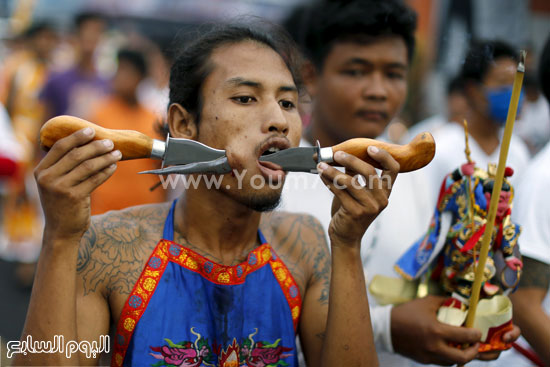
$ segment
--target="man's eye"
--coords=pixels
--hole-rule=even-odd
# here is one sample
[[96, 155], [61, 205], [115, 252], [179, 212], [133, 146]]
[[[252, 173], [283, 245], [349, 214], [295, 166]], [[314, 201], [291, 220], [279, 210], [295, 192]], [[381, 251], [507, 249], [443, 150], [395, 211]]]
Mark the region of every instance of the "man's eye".
[[285, 109], [290, 109], [288, 110], [295, 108], [295, 104], [293, 102], [285, 100], [283, 100], [278, 103]]
[[253, 97], [249, 96], [240, 96], [231, 98], [239, 103], [244, 104], [248, 104], [255, 100]]
[[387, 75], [390, 79], [394, 79], [401, 80], [405, 78], [405, 77], [402, 73], [396, 72], [388, 72]]
[[345, 69], [347, 70], [343, 70], [342, 73], [348, 76], [357, 77], [359, 77], [365, 75], [365, 73], [363, 70], [355, 69]]

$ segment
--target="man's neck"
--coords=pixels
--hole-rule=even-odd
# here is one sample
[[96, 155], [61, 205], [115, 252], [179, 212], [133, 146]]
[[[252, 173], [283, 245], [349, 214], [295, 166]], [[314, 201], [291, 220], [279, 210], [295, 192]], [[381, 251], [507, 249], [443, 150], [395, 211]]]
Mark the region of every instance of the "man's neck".
[[471, 117], [471, 121], [469, 121], [468, 127], [469, 133], [487, 155], [491, 155], [498, 147], [500, 142], [499, 131], [499, 127], [495, 123], [484, 116], [476, 113]]
[[85, 75], [92, 75], [96, 73], [94, 62], [92, 57], [82, 57], [79, 59], [77, 63], [77, 67], [80, 72], [81, 73]]
[[261, 213], [254, 211], [239, 203], [222, 192], [215, 189], [207, 189], [202, 182], [196, 190], [192, 188], [185, 191], [180, 198], [176, 208], [174, 222], [175, 230], [181, 234], [189, 243], [207, 253], [211, 254], [223, 264], [231, 265], [244, 260], [242, 255], [249, 252], [258, 242], [257, 233], [261, 217]]

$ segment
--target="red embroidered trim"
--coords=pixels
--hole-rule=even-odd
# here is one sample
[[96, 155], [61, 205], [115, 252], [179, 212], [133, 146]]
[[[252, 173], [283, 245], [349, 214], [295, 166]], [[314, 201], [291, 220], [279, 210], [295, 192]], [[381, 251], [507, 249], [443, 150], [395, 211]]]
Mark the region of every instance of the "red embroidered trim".
[[136, 325], [144, 312], [168, 263], [169, 258], [167, 249], [168, 245], [165, 241], [161, 240], [149, 258], [146, 265], [127, 300], [124, 305], [123, 309], [120, 316], [115, 337], [113, 354], [111, 362], [111, 366], [116, 367], [122, 366], [127, 349]]
[[250, 252], [245, 262], [234, 266], [227, 266], [216, 263], [191, 250], [171, 241], [164, 240], [168, 245], [168, 253], [170, 260], [190, 270], [199, 274], [206, 279], [216, 284], [231, 285], [240, 284], [244, 283], [247, 275], [263, 266], [269, 262], [271, 258], [271, 249], [269, 244], [265, 243]]
[[301, 312], [302, 301], [300, 291], [294, 278], [286, 266], [275, 253], [272, 249], [272, 259], [270, 262], [271, 267], [275, 277], [279, 284], [284, 294], [289, 306], [293, 322], [295, 332], [296, 332]]
[[[265, 243], [250, 252], [246, 262], [233, 266], [228, 266], [217, 264], [197, 253], [174, 242], [162, 239], [158, 244], [149, 258], [146, 265], [127, 300], [124, 305], [117, 327], [114, 345], [114, 352], [110, 366], [117, 367], [122, 366], [127, 349], [136, 325], [144, 312], [169, 261], [173, 262], [187, 269], [197, 273], [214, 283], [228, 285], [243, 284], [248, 274], [260, 268], [272, 260], [272, 252], [270, 245]], [[277, 278], [290, 305], [295, 329], [300, 312], [301, 299], [298, 291], [298, 297], [289, 297], [296, 292], [289, 290], [294, 285], [298, 289], [291, 274], [275, 254], [273, 261], [281, 265], [291, 278], [283, 283]], [[296, 310], [295, 298], [300, 302]]]

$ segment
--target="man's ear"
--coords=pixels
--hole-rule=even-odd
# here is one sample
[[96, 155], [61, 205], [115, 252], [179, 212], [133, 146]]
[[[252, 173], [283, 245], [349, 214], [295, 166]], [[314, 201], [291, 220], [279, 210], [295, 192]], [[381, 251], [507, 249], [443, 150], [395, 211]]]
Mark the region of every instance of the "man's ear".
[[317, 69], [311, 61], [307, 61], [303, 63], [301, 68], [301, 72], [305, 88], [307, 92], [311, 98], [315, 98], [317, 89], [317, 84], [318, 80]]
[[174, 103], [169, 106], [168, 115], [168, 124], [171, 136], [177, 138], [183, 138], [187, 139], [196, 140], [198, 136], [198, 127], [194, 117], [184, 107], [177, 103]]

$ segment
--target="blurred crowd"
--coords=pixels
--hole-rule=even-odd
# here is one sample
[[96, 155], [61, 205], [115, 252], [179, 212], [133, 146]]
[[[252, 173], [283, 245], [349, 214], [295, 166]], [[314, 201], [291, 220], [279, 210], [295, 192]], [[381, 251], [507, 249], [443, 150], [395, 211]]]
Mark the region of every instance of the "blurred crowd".
[[[124, 34], [117, 30], [110, 31], [105, 17], [99, 13], [84, 12], [75, 16], [71, 30], [61, 35], [52, 24], [44, 21], [33, 23], [20, 34], [6, 40], [9, 52], [3, 61], [0, 93], [2, 105], [2, 159], [6, 160], [2, 183], [2, 231], [1, 252], [4, 258], [25, 262], [33, 262], [37, 257], [41, 235], [42, 219], [32, 169], [44, 154], [38, 143], [39, 131], [43, 123], [53, 116], [64, 115], [76, 116], [110, 129], [133, 129], [155, 137], [154, 125], [162, 120], [166, 110], [169, 61], [157, 45], [138, 34]], [[92, 201], [92, 212], [96, 214], [137, 204], [162, 201], [164, 197], [163, 190], [148, 191], [156, 183], [153, 176], [134, 176], [135, 172], [155, 168], [154, 162], [144, 160], [126, 163], [108, 184], [102, 186]], [[21, 283], [28, 284], [31, 280], [21, 272]], [[131, 181], [133, 190], [120, 190]]]
[[[96, 11], [83, 11], [74, 16], [69, 27], [63, 30], [46, 20], [30, 21], [18, 31], [3, 35], [4, 52], [0, 64], [0, 256], [3, 265], [9, 263], [18, 286], [28, 291], [32, 285], [35, 262], [39, 255], [43, 224], [39, 196], [33, 176], [33, 169], [44, 154], [38, 139], [40, 128], [50, 118], [60, 115], [70, 115], [82, 118], [106, 128], [136, 130], [155, 138], [159, 136], [156, 128], [165, 118], [168, 100], [169, 68], [174, 51], [135, 31], [117, 27], [116, 19]], [[476, 9], [464, 9], [454, 1], [441, 2], [451, 5], [445, 18], [448, 22], [439, 39], [431, 39], [427, 34], [434, 29], [421, 26], [438, 20], [424, 21], [422, 17], [430, 12], [426, 3], [432, 2], [410, 1], [419, 13], [418, 48], [411, 67], [408, 103], [382, 134], [382, 138], [395, 143], [404, 144], [421, 132], [428, 131], [434, 135], [438, 148], [444, 147], [426, 174], [428, 181], [439, 184], [445, 175], [465, 161], [463, 120], [469, 121], [470, 147], [480, 166], [497, 161], [501, 131], [486, 121], [499, 121], [502, 127], [506, 117], [498, 107], [501, 98], [497, 91], [504, 83], [499, 78], [512, 65], [503, 65], [492, 74], [458, 72], [464, 61], [451, 68], [449, 58], [463, 59], [470, 46], [483, 52], [483, 44], [477, 44], [467, 37], [463, 55], [455, 56], [452, 46], [438, 47], [438, 56], [430, 55], [440, 40], [453, 42], [453, 29], [463, 24], [472, 27], [465, 12], [473, 13]], [[509, 158], [517, 179], [529, 162], [550, 140], [550, 108], [540, 89], [537, 76], [540, 51], [529, 42], [505, 42], [493, 39], [501, 55], [513, 56], [519, 46], [528, 50], [521, 106]], [[160, 188], [152, 189], [158, 182], [157, 176], [135, 174], [141, 171], [158, 168], [159, 163], [152, 160], [137, 160], [120, 164], [115, 175], [92, 194], [91, 209], [94, 215], [135, 205], [165, 201], [175, 195]], [[475, 100], [479, 97], [469, 82], [472, 78], [494, 89], [494, 111], [481, 111]], [[286, 27], [300, 45], [300, 23], [303, 15], [298, 7], [286, 20]], [[311, 112], [309, 98], [304, 95], [302, 107], [304, 127], [308, 127]], [[427, 217], [435, 201], [434, 197], [425, 201]], [[426, 93], [436, 76], [440, 87]], [[430, 93], [437, 93], [437, 98], [431, 98]], [[422, 97], [430, 101], [423, 104]]]

